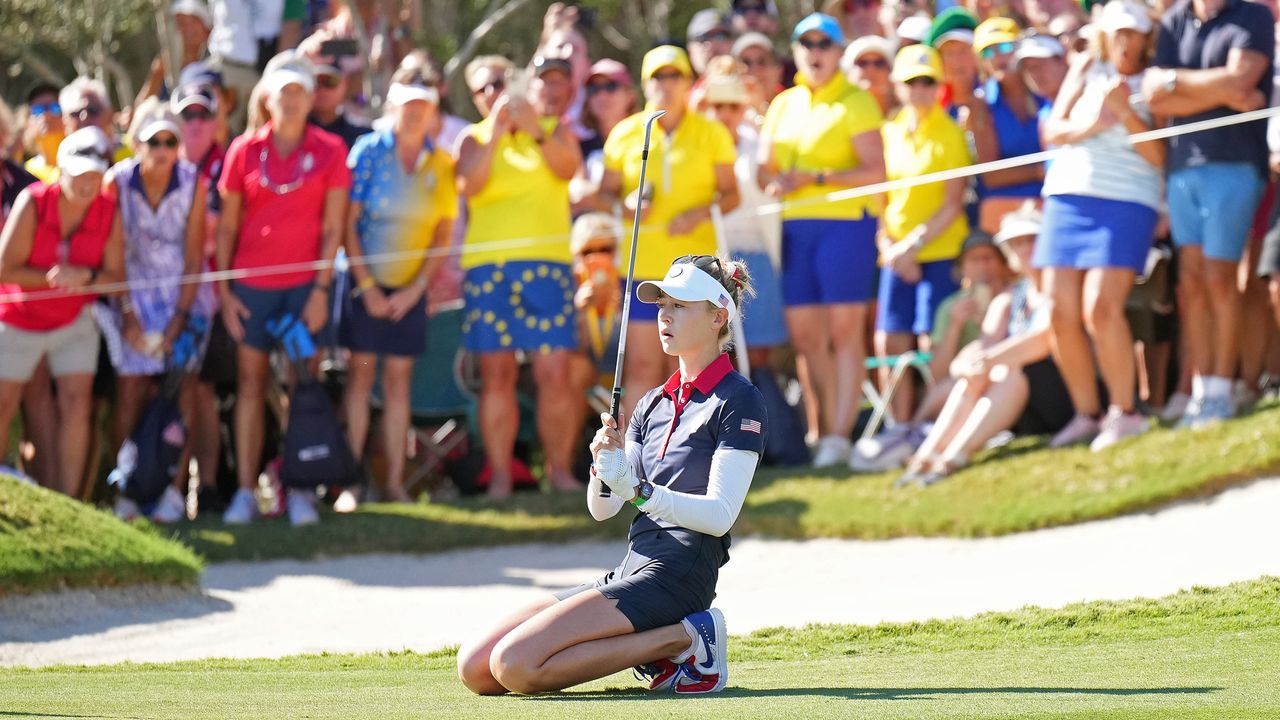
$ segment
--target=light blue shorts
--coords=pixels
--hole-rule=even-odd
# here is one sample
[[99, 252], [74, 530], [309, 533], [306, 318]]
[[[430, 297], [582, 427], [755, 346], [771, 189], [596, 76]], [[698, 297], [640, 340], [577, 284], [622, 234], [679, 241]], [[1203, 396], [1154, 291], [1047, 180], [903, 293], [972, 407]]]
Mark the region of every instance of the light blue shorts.
[[1242, 163], [1212, 163], [1176, 170], [1168, 178], [1168, 208], [1173, 240], [1178, 247], [1199, 246], [1207, 258], [1234, 262], [1240, 261], [1265, 185], [1253, 165]]

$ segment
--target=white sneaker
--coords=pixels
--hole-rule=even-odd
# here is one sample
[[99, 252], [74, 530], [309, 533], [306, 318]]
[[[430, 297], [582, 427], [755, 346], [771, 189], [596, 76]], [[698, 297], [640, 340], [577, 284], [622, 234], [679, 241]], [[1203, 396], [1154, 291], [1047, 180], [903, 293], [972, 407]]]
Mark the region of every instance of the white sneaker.
[[1150, 424], [1147, 418], [1137, 413], [1125, 413], [1116, 408], [1112, 408], [1101, 422], [1101, 430], [1090, 444], [1090, 451], [1098, 452], [1111, 446], [1125, 438], [1139, 435], [1146, 432], [1150, 429]]
[[319, 523], [319, 517], [316, 507], [316, 500], [314, 492], [299, 490], [289, 490], [287, 494], [287, 513], [291, 524], [295, 527]]
[[1070, 422], [1057, 433], [1050, 441], [1049, 446], [1053, 448], [1061, 448], [1089, 442], [1097, 435], [1100, 429], [1098, 420], [1078, 414], [1072, 418]]
[[359, 504], [359, 499], [356, 493], [350, 488], [344, 488], [334, 502], [333, 507], [334, 511], [338, 513], [351, 513], [357, 511]]
[[823, 468], [846, 464], [849, 460], [852, 448], [852, 442], [847, 438], [836, 435], [823, 436], [818, 442], [812, 465], [816, 468]]
[[154, 522], [162, 524], [170, 524], [178, 522], [186, 518], [186, 505], [185, 500], [174, 486], [170, 485], [166, 489], [150, 514], [150, 519]]
[[1182, 418], [1187, 411], [1192, 400], [1191, 396], [1183, 393], [1175, 393], [1168, 400], [1164, 408], [1160, 414], [1160, 419], [1166, 422], [1175, 422]]
[[141, 509], [134, 500], [121, 495], [116, 500], [113, 508], [115, 516], [119, 519], [126, 522], [134, 520], [143, 516]]
[[875, 473], [898, 469], [904, 466], [914, 450], [910, 441], [912, 427], [906, 423], [901, 423], [871, 438], [861, 439], [855, 443], [849, 461], [849, 468], [858, 472]]
[[248, 524], [258, 518], [259, 514], [256, 497], [251, 490], [240, 488], [236, 492], [223, 516], [223, 522], [227, 524], [240, 525]]

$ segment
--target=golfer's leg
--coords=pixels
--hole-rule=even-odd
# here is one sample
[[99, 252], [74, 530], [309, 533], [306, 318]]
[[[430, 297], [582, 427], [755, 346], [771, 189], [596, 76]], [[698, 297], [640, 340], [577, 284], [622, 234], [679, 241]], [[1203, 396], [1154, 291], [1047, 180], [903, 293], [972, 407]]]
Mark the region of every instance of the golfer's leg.
[[515, 628], [547, 608], [557, 604], [556, 598], [548, 596], [524, 607], [504, 619], [491, 630], [473, 641], [465, 644], [458, 650], [457, 663], [459, 677], [467, 688], [480, 695], [497, 695], [504, 694], [509, 691], [495, 679], [490, 670], [490, 657], [496, 644]]
[[681, 623], [636, 633], [631, 622], [617, 609], [615, 601], [592, 589], [574, 596], [537, 614], [508, 634], [494, 648], [489, 667], [500, 684], [515, 692], [527, 694], [561, 689], [607, 676], [628, 668], [678, 654], [689, 647], [691, 640]]

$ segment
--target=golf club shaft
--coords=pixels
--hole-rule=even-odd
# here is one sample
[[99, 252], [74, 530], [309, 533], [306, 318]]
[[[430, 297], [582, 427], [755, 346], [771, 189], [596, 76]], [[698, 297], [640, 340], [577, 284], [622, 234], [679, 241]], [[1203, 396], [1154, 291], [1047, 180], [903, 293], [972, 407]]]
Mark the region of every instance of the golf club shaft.
[[[610, 414], [617, 425], [619, 421], [621, 406], [623, 369], [629, 320], [630, 307], [632, 300], [635, 265], [638, 246], [639, 227], [645, 192], [645, 182], [652, 127], [655, 121], [667, 112], [659, 109], [646, 120], [642, 151], [642, 158], [633, 221], [631, 243], [621, 316], [619, 343], [615, 371], [615, 379], [611, 397]], [[602, 485], [600, 496], [607, 497], [612, 493], [607, 485]], [[619, 425], [619, 432], [623, 431]]]

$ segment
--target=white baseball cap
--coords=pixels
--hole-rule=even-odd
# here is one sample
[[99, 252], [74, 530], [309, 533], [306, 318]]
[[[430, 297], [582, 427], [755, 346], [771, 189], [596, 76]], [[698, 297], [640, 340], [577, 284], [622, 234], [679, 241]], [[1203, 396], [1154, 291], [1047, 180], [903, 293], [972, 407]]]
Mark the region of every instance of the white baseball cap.
[[661, 296], [665, 295], [684, 302], [694, 302], [705, 301], [728, 311], [728, 318], [731, 323], [736, 317], [737, 309], [730, 293], [713, 277], [690, 262], [677, 262], [670, 267], [665, 277], [660, 281], [644, 281], [637, 288], [637, 298], [642, 302], [655, 305]]
[[1046, 59], [1056, 57], [1065, 57], [1065, 48], [1059, 40], [1051, 36], [1037, 34], [1026, 36], [1020, 39], [1014, 54], [1015, 65], [1025, 59], [1032, 58]]
[[152, 118], [147, 119], [141, 126], [137, 134], [137, 140], [141, 142], [146, 142], [159, 133], [164, 132], [169, 132], [176, 138], [181, 139], [182, 134], [177, 124], [170, 117], [160, 114]]
[[75, 177], [91, 172], [105, 173], [109, 166], [107, 158], [110, 152], [110, 140], [102, 130], [94, 125], [76, 131], [66, 137], [59, 146], [57, 154], [57, 165], [60, 170], [68, 175]]
[[999, 230], [994, 238], [997, 244], [1003, 245], [1015, 238], [1028, 236], [1037, 237], [1041, 230], [1041, 212], [1033, 209], [1028, 211], [1020, 210], [1008, 214], [1002, 219]]
[[436, 88], [416, 83], [411, 84], [393, 83], [389, 88], [385, 98], [389, 105], [402, 106], [413, 101], [425, 101], [434, 105], [439, 105], [439, 93]]
[[1104, 6], [1101, 15], [1097, 21], [1097, 25], [1106, 33], [1114, 33], [1122, 29], [1130, 29], [1144, 34], [1150, 32], [1152, 28], [1152, 21], [1144, 6], [1125, 0], [1113, 0]]
[[847, 47], [842, 56], [841, 66], [846, 72], [850, 71], [860, 57], [865, 54], [870, 53], [880, 54], [891, 66], [897, 50], [895, 44], [886, 38], [872, 35], [865, 35], [856, 39]]
[[309, 93], [313, 92], [315, 87], [314, 75], [297, 66], [284, 66], [266, 75], [262, 81], [266, 89], [273, 94], [278, 93], [290, 84], [296, 84], [302, 87]]
[[899, 39], [904, 39], [916, 42], [923, 42], [931, 29], [932, 21], [930, 17], [923, 15], [912, 15], [903, 19], [896, 29], [896, 33]]

